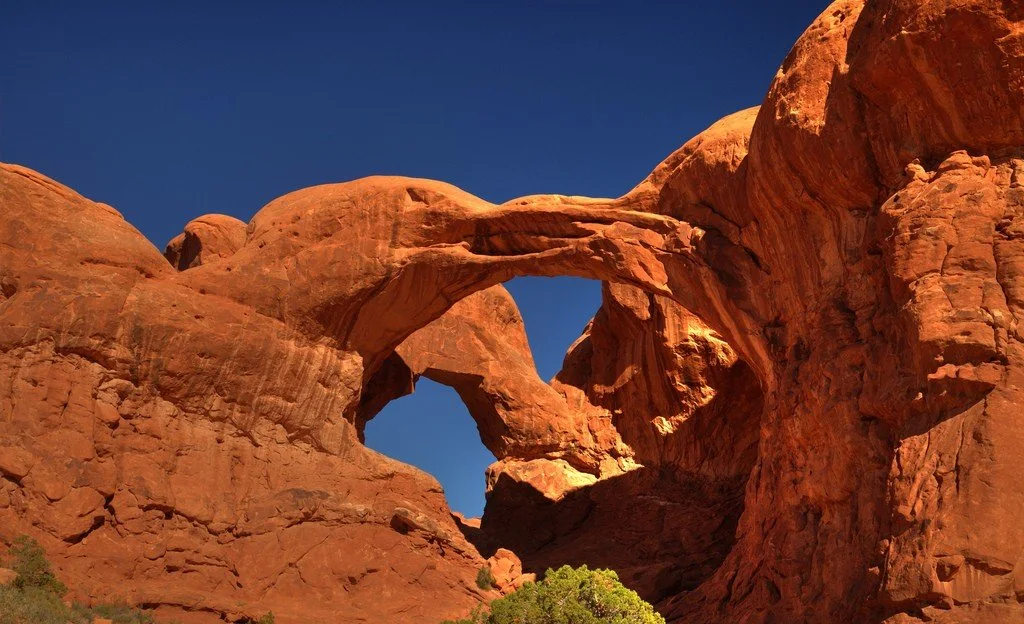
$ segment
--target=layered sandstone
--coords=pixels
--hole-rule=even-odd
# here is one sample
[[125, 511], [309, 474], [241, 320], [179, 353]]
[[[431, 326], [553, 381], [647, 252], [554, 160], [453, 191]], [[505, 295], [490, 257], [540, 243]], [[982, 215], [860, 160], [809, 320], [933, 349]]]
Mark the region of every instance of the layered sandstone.
[[[36, 535], [79, 596], [106, 597], [114, 586], [129, 600], [190, 622], [252, 619], [272, 608], [280, 622], [428, 622], [463, 613], [495, 593], [477, 590], [474, 575], [488, 561], [514, 577], [513, 553], [528, 574], [562, 562], [610, 566], [678, 622], [1024, 622], [1024, 490], [1021, 486], [1024, 393], [1024, 9], [1002, 0], [838, 1], [809, 26], [781, 67], [762, 106], [728, 116], [673, 153], [630, 193], [613, 200], [543, 195], [493, 205], [442, 182], [384, 176], [305, 189], [272, 201], [244, 227], [227, 217], [200, 217], [162, 255], [114, 211], [21, 166], [0, 166], [0, 537]], [[493, 453], [487, 510], [479, 528], [452, 516], [436, 480], [362, 445], [364, 423], [424, 375], [458, 390]], [[516, 306], [498, 284], [525, 274], [582, 276], [605, 281], [603, 305], [550, 384], [536, 377]]]

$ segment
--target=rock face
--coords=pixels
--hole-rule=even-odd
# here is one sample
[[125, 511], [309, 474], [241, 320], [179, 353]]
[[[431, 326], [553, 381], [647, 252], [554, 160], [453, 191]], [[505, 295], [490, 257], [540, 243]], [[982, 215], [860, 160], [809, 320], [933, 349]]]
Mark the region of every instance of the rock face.
[[[1024, 622], [1024, 456], [1024, 123], [1024, 9], [999, 0], [839, 2], [812, 23], [783, 64], [762, 106], [726, 117], [671, 155], [634, 189], [616, 200], [533, 195], [495, 206], [439, 181], [378, 177], [296, 191], [265, 206], [246, 227], [226, 217], [201, 217], [161, 254], [114, 211], [23, 167], [0, 165], [0, 538], [26, 532], [39, 539], [80, 598], [120, 596], [186, 622], [239, 621], [273, 610], [279, 622], [428, 622], [462, 614], [494, 593], [475, 588], [475, 573], [490, 560], [509, 579], [564, 562], [609, 566], [677, 622]], [[435, 479], [363, 447], [362, 428], [389, 400], [409, 392], [422, 374], [457, 389], [499, 461], [488, 470], [488, 505], [481, 525], [452, 516]], [[518, 311], [499, 283], [525, 274], [582, 276], [605, 281], [603, 305], [550, 384], [536, 377]]]
[[527, 583], [536, 581], [536, 575], [523, 572], [521, 562], [514, 552], [500, 547], [493, 556], [488, 559], [487, 563], [498, 589], [504, 593], [514, 591]]
[[164, 254], [170, 264], [179, 270], [184, 270], [216, 259], [230, 256], [244, 245], [246, 234], [246, 223], [232, 217], [216, 214], [209, 214], [197, 218], [186, 224], [184, 231], [169, 242]]

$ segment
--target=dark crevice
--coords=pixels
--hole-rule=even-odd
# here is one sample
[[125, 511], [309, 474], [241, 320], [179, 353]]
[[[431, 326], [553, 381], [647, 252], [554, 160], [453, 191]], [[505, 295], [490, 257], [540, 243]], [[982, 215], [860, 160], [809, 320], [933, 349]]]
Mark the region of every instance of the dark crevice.
[[500, 547], [512, 550], [521, 558], [525, 572], [543, 573], [547, 568], [568, 564], [615, 569], [624, 583], [655, 604], [696, 588], [719, 567], [735, 541], [735, 530], [742, 512], [745, 477], [717, 481], [698, 475], [667, 468], [643, 468], [573, 491], [558, 502], [551, 501], [526, 484], [502, 478], [496, 484], [479, 530], [459, 522], [464, 535], [486, 558]]

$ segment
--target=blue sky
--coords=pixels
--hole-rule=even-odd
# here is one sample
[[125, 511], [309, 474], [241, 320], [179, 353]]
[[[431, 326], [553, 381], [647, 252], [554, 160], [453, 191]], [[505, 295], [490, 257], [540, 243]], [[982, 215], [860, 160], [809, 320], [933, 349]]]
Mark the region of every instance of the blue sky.
[[[643, 178], [663, 157], [718, 118], [761, 101], [775, 71], [799, 34], [828, 3], [824, 2], [581, 2], [253, 2], [243, 3], [4, 2], [0, 24], [0, 160], [32, 167], [96, 200], [112, 204], [160, 248], [192, 217], [216, 211], [247, 219], [271, 199], [301, 187], [377, 174], [398, 174], [446, 180], [493, 202], [542, 191], [607, 197], [622, 194]], [[425, 385], [414, 395], [393, 403], [369, 426], [369, 443], [379, 450], [428, 470], [442, 481], [454, 509], [477, 515], [483, 506], [483, 468], [491, 459], [454, 392]], [[547, 379], [599, 303], [599, 285], [582, 279], [517, 279], [510, 286], [524, 314], [540, 370]]]

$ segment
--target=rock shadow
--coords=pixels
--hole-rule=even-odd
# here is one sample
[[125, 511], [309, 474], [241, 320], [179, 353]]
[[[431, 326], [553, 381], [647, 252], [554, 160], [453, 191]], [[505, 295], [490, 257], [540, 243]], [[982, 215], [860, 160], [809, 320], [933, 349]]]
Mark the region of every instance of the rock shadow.
[[737, 523], [742, 512], [745, 477], [717, 480], [693, 473], [682, 473], [669, 467], [641, 468], [571, 492], [559, 501], [550, 501], [529, 485], [501, 475], [493, 488], [480, 528], [457, 521], [467, 540], [474, 544], [485, 558], [491, 556], [499, 546], [514, 551], [522, 560], [524, 571], [540, 573], [565, 564], [614, 569], [626, 585], [636, 591], [653, 604], [697, 587], [718, 568], [734, 544]]

